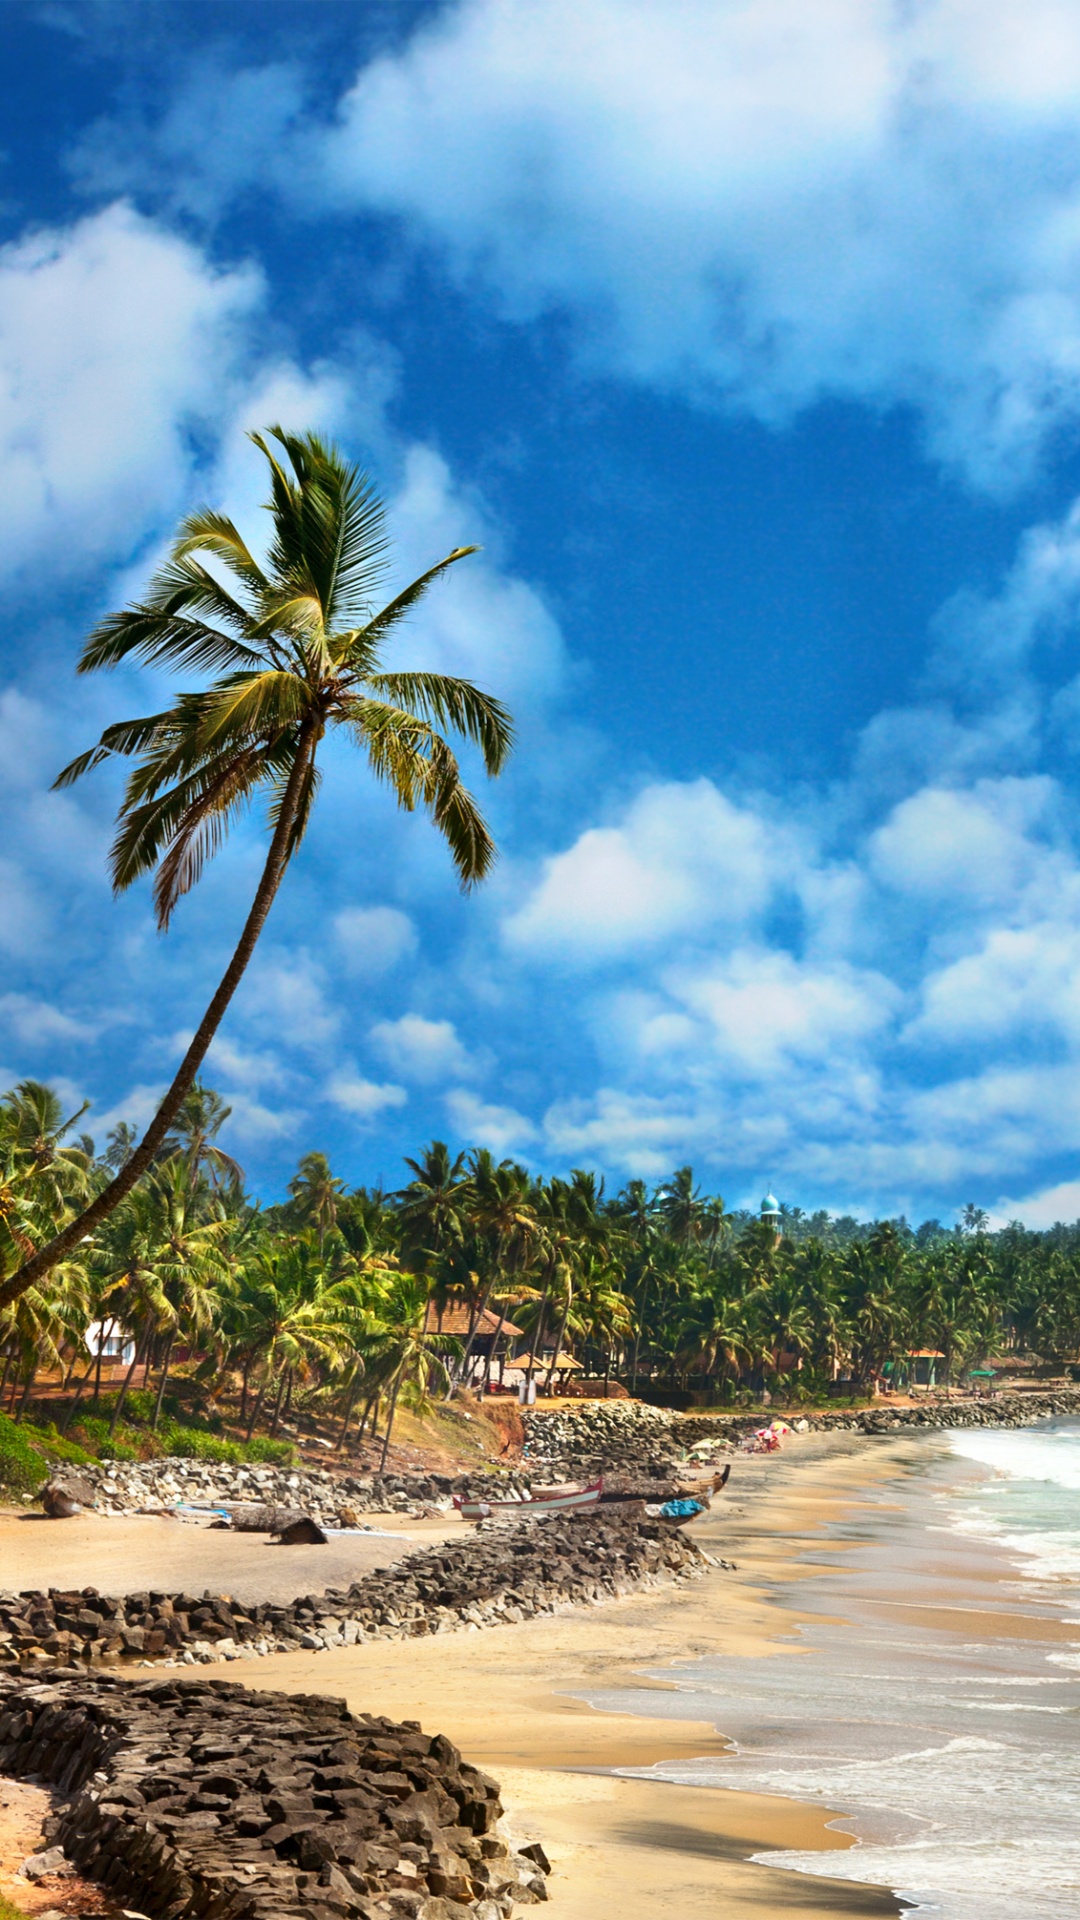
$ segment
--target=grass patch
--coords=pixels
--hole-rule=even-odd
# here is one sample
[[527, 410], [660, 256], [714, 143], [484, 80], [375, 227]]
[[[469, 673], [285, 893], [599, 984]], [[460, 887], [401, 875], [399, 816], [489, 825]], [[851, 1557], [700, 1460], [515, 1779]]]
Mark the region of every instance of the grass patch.
[[0, 1920], [27, 1920], [27, 1916], [24, 1910], [16, 1907], [0, 1893]]
[[30, 1493], [35, 1491], [45, 1476], [45, 1458], [32, 1444], [25, 1429], [17, 1426], [7, 1415], [0, 1414], [0, 1485], [15, 1492]]

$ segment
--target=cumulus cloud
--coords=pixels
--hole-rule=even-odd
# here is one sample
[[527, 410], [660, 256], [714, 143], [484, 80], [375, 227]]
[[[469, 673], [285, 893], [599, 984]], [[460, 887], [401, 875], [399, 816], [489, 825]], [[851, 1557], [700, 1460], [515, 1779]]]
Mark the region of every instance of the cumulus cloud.
[[536, 1138], [537, 1129], [527, 1117], [511, 1107], [485, 1101], [466, 1088], [453, 1089], [446, 1097], [445, 1105], [451, 1123], [458, 1137], [473, 1145], [484, 1145], [497, 1157], [527, 1145]]
[[340, 1110], [361, 1121], [373, 1120], [382, 1112], [403, 1107], [407, 1102], [408, 1096], [404, 1088], [390, 1083], [379, 1084], [365, 1078], [353, 1067], [345, 1067], [327, 1081], [323, 1096]]
[[1028, 474], [1047, 437], [1080, 407], [1080, 287], [1075, 240], [1080, 221], [1080, 26], [1071, 0], [933, 0], [914, 8], [877, 0], [819, 0], [795, 10], [784, 0], [718, 7], [709, 0], [549, 0], [461, 0], [422, 23], [404, 45], [363, 67], [330, 132], [312, 143], [305, 191], [404, 218], [468, 285], [482, 279], [514, 319], [562, 310], [578, 316], [580, 349], [594, 368], [726, 400], [774, 423], [828, 395], [920, 410], [931, 450], [984, 486], [1008, 488]]
[[901, 802], [871, 838], [869, 851], [871, 869], [881, 884], [910, 897], [921, 896], [938, 908], [949, 901], [968, 909], [1014, 899], [1018, 891], [1037, 879], [1047, 879], [1046, 863], [1053, 858], [1045, 835], [1057, 794], [1056, 784], [1046, 776], [977, 781], [970, 789], [926, 787]]
[[8, 535], [1, 564], [7, 574], [26, 566], [48, 548], [51, 574], [98, 558], [132, 552], [148, 532], [183, 505], [192, 465], [189, 428], [200, 419], [206, 426], [231, 403], [249, 343], [247, 326], [262, 295], [262, 277], [253, 267], [216, 270], [199, 250], [119, 203], [68, 227], [37, 232], [0, 249], [0, 500]]
[[538, 885], [506, 922], [506, 935], [513, 947], [536, 954], [559, 954], [588, 961], [626, 953], [685, 932], [719, 924], [737, 925], [760, 915], [790, 856], [790, 834], [773, 832], [759, 814], [731, 802], [710, 780], [653, 784], [641, 792], [614, 826], [587, 828], [569, 849], [546, 860]]
[[450, 1020], [431, 1020], [413, 1012], [395, 1020], [376, 1023], [371, 1030], [370, 1039], [394, 1071], [409, 1079], [425, 1082], [432, 1082], [470, 1073], [473, 1063]]
[[31, 995], [10, 992], [0, 995], [0, 1021], [16, 1041], [29, 1048], [41, 1048], [54, 1041], [69, 1042], [87, 1039], [96, 1031], [95, 1026], [75, 1019], [61, 1008]]
[[456, 546], [479, 544], [486, 550], [457, 564], [428, 597], [410, 623], [408, 639], [410, 659], [417, 665], [471, 678], [515, 708], [548, 700], [560, 690], [568, 667], [560, 629], [539, 590], [499, 565], [499, 534], [480, 495], [456, 482], [444, 458], [431, 447], [417, 442], [403, 450], [400, 481], [389, 501], [389, 518], [395, 541], [395, 565], [404, 578], [417, 575]]

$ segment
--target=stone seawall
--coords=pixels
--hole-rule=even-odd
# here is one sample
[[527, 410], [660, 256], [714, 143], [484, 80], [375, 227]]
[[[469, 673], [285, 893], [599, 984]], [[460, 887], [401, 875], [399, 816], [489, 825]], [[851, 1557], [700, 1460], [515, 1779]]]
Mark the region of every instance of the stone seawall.
[[0, 1594], [0, 1666], [11, 1668], [51, 1662], [105, 1664], [144, 1659], [194, 1662], [255, 1657], [277, 1651], [348, 1645], [374, 1638], [417, 1636], [497, 1624], [617, 1597], [636, 1589], [695, 1576], [709, 1563], [692, 1539], [633, 1510], [615, 1507], [587, 1513], [484, 1523], [465, 1538], [422, 1549], [339, 1590], [305, 1596], [287, 1604], [259, 1603], [242, 1606], [221, 1596], [144, 1592], [107, 1599], [93, 1589]]
[[180, 1504], [206, 1507], [234, 1503], [261, 1503], [286, 1508], [301, 1508], [320, 1524], [332, 1528], [355, 1524], [359, 1516], [395, 1513], [418, 1517], [433, 1509], [449, 1510], [453, 1494], [483, 1497], [495, 1484], [509, 1492], [524, 1484], [521, 1475], [502, 1469], [495, 1480], [490, 1472], [475, 1471], [469, 1474], [361, 1475], [320, 1467], [282, 1468], [261, 1464], [213, 1463], [171, 1456], [148, 1461], [96, 1463], [74, 1469], [57, 1462], [54, 1471], [60, 1481], [76, 1477], [92, 1489], [97, 1510], [108, 1513], [169, 1510]]
[[499, 1828], [502, 1810], [497, 1782], [466, 1762], [445, 1735], [427, 1736], [417, 1723], [351, 1714], [342, 1701], [320, 1696], [255, 1693], [221, 1680], [159, 1679], [142, 1684], [64, 1673], [47, 1684], [0, 1674], [0, 1773], [45, 1781], [62, 1801], [46, 1825], [47, 1844], [126, 1907], [162, 1920], [505, 1920], [516, 1904], [546, 1899], [546, 1859], [537, 1846], [516, 1852]]
[[[681, 1414], [634, 1401], [584, 1403], [573, 1410], [534, 1408], [525, 1413], [526, 1451], [523, 1466], [537, 1477], [554, 1473], [579, 1474], [627, 1471], [663, 1479], [688, 1458], [738, 1441], [770, 1419], [770, 1412]], [[783, 1414], [785, 1420], [813, 1432], [848, 1431], [870, 1433], [979, 1427], [1026, 1427], [1051, 1417], [1080, 1417], [1080, 1387], [1041, 1391], [1001, 1392], [990, 1399], [959, 1399], [895, 1408], [886, 1397], [861, 1410], [829, 1409]]]

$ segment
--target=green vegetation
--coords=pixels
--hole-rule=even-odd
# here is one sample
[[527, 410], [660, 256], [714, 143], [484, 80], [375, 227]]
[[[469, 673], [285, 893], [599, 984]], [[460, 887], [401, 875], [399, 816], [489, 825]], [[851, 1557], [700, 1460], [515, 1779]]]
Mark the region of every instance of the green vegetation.
[[[405, 810], [423, 809], [444, 839], [464, 888], [483, 880], [495, 859], [495, 847], [445, 734], [457, 735], [477, 749], [487, 776], [498, 775], [510, 751], [513, 730], [506, 708], [465, 679], [386, 666], [383, 654], [405, 618], [442, 574], [476, 548], [456, 548], [376, 612], [389, 552], [384, 509], [367, 478], [315, 435], [293, 436], [276, 427], [252, 437], [268, 462], [272, 532], [267, 553], [260, 562], [225, 514], [204, 508], [184, 520], [168, 560], [154, 573], [142, 601], [103, 620], [83, 647], [81, 673], [137, 663], [196, 675], [201, 684], [156, 714], [114, 724], [57, 777], [65, 787], [113, 756], [135, 760], [122, 800], [112, 852], [113, 886], [119, 892], [153, 871], [156, 914], [162, 930], [238, 817], [259, 797], [267, 803], [271, 838], [263, 872], [234, 954], [156, 1114], [138, 1146], [127, 1129], [108, 1180], [80, 1191], [73, 1160], [64, 1173], [65, 1218], [53, 1218], [45, 1244], [22, 1213], [27, 1196], [13, 1193], [0, 1278], [0, 1309], [36, 1287], [106, 1223], [161, 1155], [257, 942], [289, 862], [305, 835], [319, 783], [317, 756], [327, 734], [342, 729]], [[147, 1225], [136, 1207], [124, 1218], [127, 1237], [138, 1243]]]
[[[486, 1388], [509, 1350], [544, 1392], [568, 1383], [571, 1359], [590, 1376], [616, 1376], [647, 1397], [723, 1405], [753, 1404], [765, 1389], [791, 1403], [865, 1397], [883, 1377], [904, 1384], [913, 1350], [934, 1352], [939, 1383], [954, 1383], [989, 1357], [1023, 1358], [1060, 1371], [1080, 1355], [1080, 1225], [1034, 1234], [1015, 1224], [994, 1234], [974, 1207], [956, 1225], [859, 1222], [781, 1210], [779, 1222], [727, 1212], [719, 1197], [700, 1194], [687, 1167], [652, 1189], [637, 1180], [611, 1198], [590, 1173], [543, 1180], [482, 1150], [455, 1157], [438, 1141], [407, 1163], [408, 1181], [393, 1194], [347, 1189], [320, 1153], [306, 1154], [281, 1203], [261, 1209], [245, 1195], [242, 1171], [220, 1142], [230, 1111], [215, 1093], [195, 1084], [151, 1169], [88, 1244], [0, 1314], [0, 1480], [25, 1490], [38, 1483], [45, 1458], [139, 1458], [167, 1452], [211, 1460], [292, 1459], [282, 1424], [302, 1412], [333, 1420], [339, 1447], [366, 1434], [385, 1462], [399, 1410], [427, 1416], [458, 1381]], [[99, 1155], [88, 1136], [68, 1145], [73, 1126], [48, 1088], [25, 1082], [0, 1098], [0, 1197], [11, 1235], [63, 1212], [102, 1182], [131, 1142], [119, 1127]], [[127, 1342], [124, 1378], [105, 1387], [86, 1332], [93, 1325]], [[43, 1370], [67, 1380], [53, 1426], [36, 1386]]]
[[[495, 849], [446, 736], [466, 740], [493, 777], [511, 751], [511, 719], [500, 703], [462, 679], [386, 667], [383, 653], [405, 617], [444, 572], [475, 549], [456, 548], [378, 611], [387, 546], [383, 509], [365, 477], [318, 437], [254, 436], [269, 468], [271, 541], [260, 561], [219, 511], [191, 515], [139, 603], [106, 618], [86, 642], [81, 672], [135, 663], [196, 675], [197, 686], [154, 715], [113, 725], [59, 777], [67, 785], [114, 755], [132, 760], [111, 859], [118, 891], [151, 873], [162, 928], [241, 812], [259, 798], [267, 803], [271, 845], [233, 957], [147, 1134], [119, 1125], [99, 1149], [49, 1087], [27, 1079], [0, 1098], [0, 1464], [9, 1485], [23, 1485], [47, 1452], [128, 1458], [164, 1448], [206, 1458], [279, 1457], [284, 1423], [302, 1407], [334, 1418], [340, 1446], [366, 1432], [386, 1458], [399, 1408], [421, 1413], [458, 1383], [487, 1387], [507, 1346], [544, 1391], [566, 1381], [572, 1364], [660, 1397], [740, 1402], [770, 1390], [797, 1399], [864, 1395], [886, 1374], [902, 1380], [913, 1349], [932, 1349], [947, 1383], [991, 1354], [1033, 1355], [1058, 1368], [1080, 1355], [1080, 1226], [1036, 1235], [1014, 1225], [994, 1235], [973, 1206], [955, 1229], [785, 1213], [781, 1231], [698, 1193], [689, 1167], [651, 1189], [637, 1180], [612, 1197], [589, 1171], [543, 1180], [481, 1148], [455, 1157], [438, 1141], [410, 1161], [398, 1192], [349, 1191], [320, 1152], [305, 1155], [280, 1204], [261, 1209], [245, 1195], [242, 1171], [219, 1139], [230, 1110], [197, 1076], [309, 821], [325, 735], [341, 728], [405, 810], [423, 809], [443, 838], [465, 888], [487, 875]], [[123, 1382], [104, 1393], [102, 1347], [110, 1339], [125, 1351]], [[59, 1430], [32, 1426], [44, 1374], [51, 1384]]]

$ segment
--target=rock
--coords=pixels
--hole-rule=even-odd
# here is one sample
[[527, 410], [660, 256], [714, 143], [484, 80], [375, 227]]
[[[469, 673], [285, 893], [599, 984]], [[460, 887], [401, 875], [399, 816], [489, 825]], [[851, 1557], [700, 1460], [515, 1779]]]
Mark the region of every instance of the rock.
[[397, 1915], [403, 1920], [505, 1920], [515, 1899], [529, 1904], [544, 1897], [538, 1861], [513, 1859], [495, 1829], [502, 1812], [496, 1783], [465, 1761], [449, 1739], [426, 1736], [415, 1723], [349, 1713], [343, 1702], [322, 1696], [251, 1693], [225, 1680], [158, 1676], [132, 1684], [113, 1676], [62, 1675], [47, 1684], [0, 1674], [0, 1772], [33, 1776], [56, 1789], [57, 1809], [46, 1830], [58, 1843], [36, 1861], [43, 1873], [68, 1864], [101, 1882], [127, 1915], [205, 1916], [205, 1920], [330, 1920]]
[[21, 1870], [22, 1874], [33, 1882], [51, 1875], [69, 1875], [73, 1871], [61, 1846], [54, 1846], [42, 1852], [32, 1855], [24, 1861]]
[[46, 1515], [51, 1518], [62, 1518], [73, 1517], [83, 1511], [92, 1508], [96, 1503], [95, 1490], [88, 1481], [77, 1474], [69, 1474], [51, 1476], [42, 1489], [39, 1496]]
[[305, 1515], [290, 1521], [285, 1526], [273, 1529], [278, 1537], [278, 1544], [285, 1545], [310, 1544], [327, 1544], [327, 1535], [311, 1517]]

